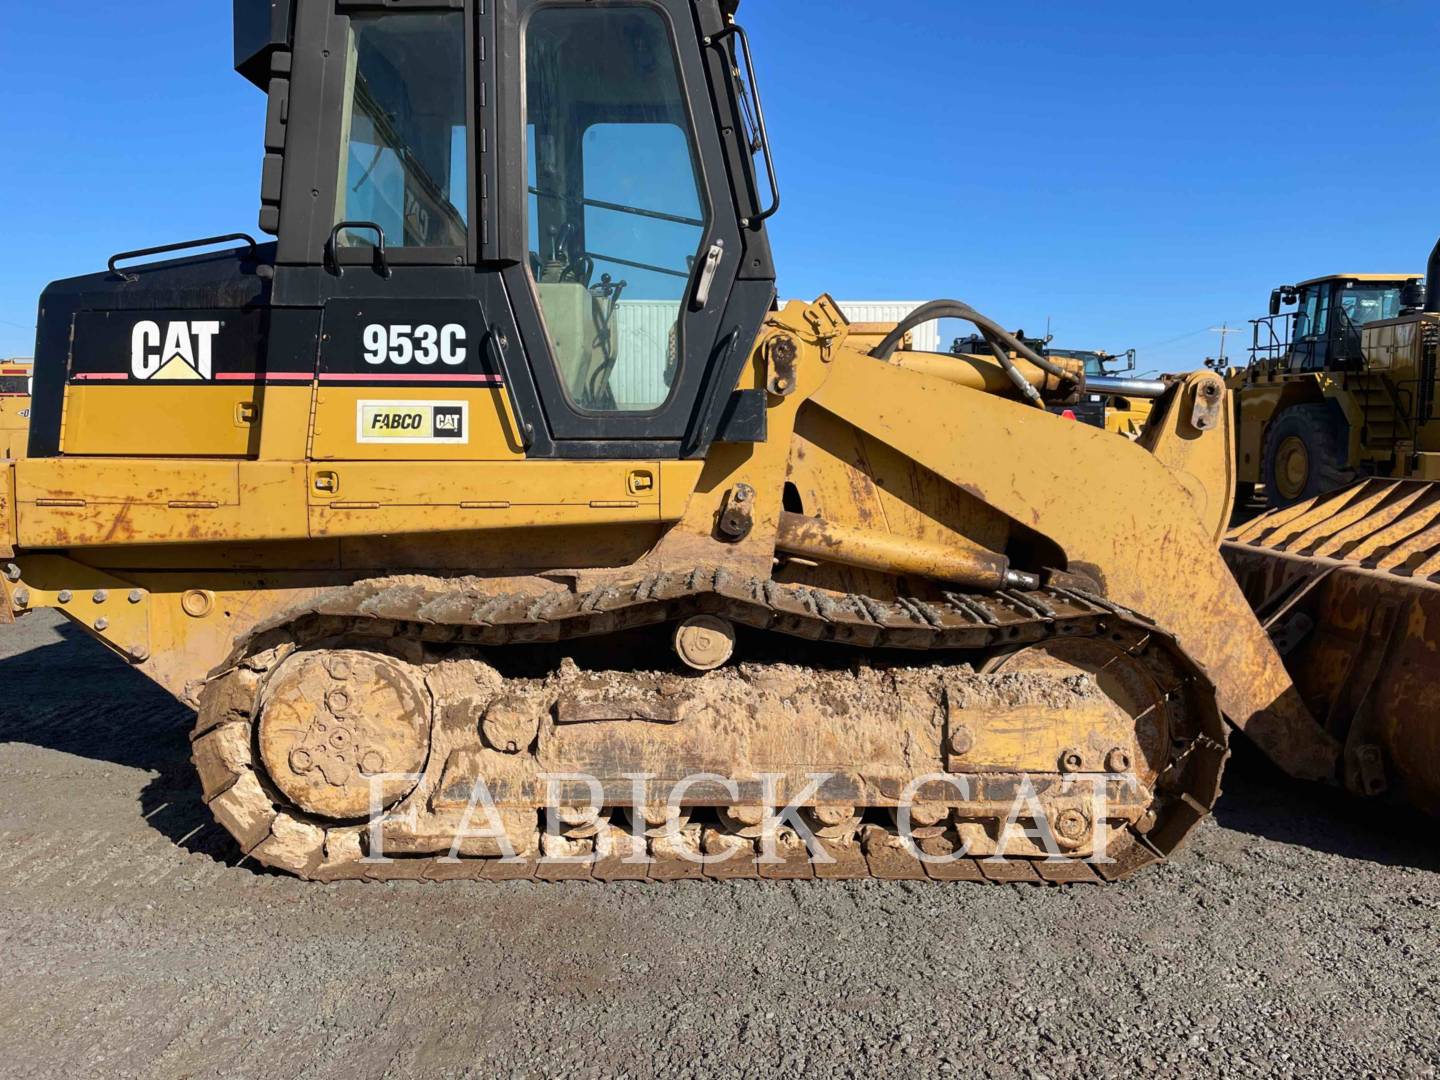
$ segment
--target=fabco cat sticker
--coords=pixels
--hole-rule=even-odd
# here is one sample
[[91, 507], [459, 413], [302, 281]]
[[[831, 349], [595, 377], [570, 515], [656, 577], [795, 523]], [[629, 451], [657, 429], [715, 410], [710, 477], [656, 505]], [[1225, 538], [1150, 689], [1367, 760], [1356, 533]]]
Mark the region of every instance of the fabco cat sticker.
[[357, 404], [357, 443], [413, 444], [465, 444], [469, 441], [468, 402], [369, 401], [363, 400]]

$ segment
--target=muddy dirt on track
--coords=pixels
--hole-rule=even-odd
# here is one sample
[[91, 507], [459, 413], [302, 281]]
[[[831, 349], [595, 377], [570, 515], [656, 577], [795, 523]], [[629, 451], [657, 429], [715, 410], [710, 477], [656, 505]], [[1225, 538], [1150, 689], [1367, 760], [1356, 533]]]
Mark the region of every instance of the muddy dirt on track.
[[188, 762], [188, 713], [69, 626], [41, 614], [0, 629], [0, 866], [4, 903], [0, 981], [0, 1076], [290, 1077], [776, 1075], [1206, 1076], [1216, 1074], [1435, 1076], [1440, 1064], [1440, 847], [1421, 832], [1278, 779], [1262, 763], [1241, 755], [1216, 816], [1175, 860], [1118, 886], [1069, 888], [881, 883], [308, 885], [237, 863], [228, 839], [207, 820]]

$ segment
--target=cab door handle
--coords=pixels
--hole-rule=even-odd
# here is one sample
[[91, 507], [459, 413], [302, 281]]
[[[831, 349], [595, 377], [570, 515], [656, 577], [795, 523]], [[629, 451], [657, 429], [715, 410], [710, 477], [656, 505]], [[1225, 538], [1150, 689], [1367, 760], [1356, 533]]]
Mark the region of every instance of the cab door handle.
[[709, 249], [696, 287], [694, 306], [696, 310], [702, 309], [708, 305], [713, 285], [725, 253], [724, 240], [720, 238]]

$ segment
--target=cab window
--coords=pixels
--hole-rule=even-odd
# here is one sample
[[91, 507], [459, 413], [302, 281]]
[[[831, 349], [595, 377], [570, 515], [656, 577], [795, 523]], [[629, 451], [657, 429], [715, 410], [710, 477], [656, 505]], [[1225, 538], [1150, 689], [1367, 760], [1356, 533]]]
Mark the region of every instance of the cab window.
[[[335, 221], [367, 221], [381, 226], [387, 247], [456, 249], [465, 247], [468, 230], [468, 155], [464, 15], [458, 13], [393, 14], [352, 18], [348, 45], [341, 167]], [[370, 246], [374, 235], [355, 231], [340, 234], [341, 246]]]
[[681, 320], [708, 220], [691, 125], [668, 22], [656, 9], [638, 6], [543, 7], [530, 18], [525, 35], [527, 166], [530, 270], [561, 379], [571, 404], [583, 413], [652, 412], [668, 401], [682, 355]]
[[1302, 290], [1296, 315], [1294, 334], [1295, 339], [1301, 340], [1315, 336], [1317, 332], [1315, 328], [1318, 312], [1319, 297], [1321, 289], [1315, 286], [1308, 286]]
[[1312, 326], [1309, 335], [1315, 338], [1322, 338], [1328, 333], [1330, 318], [1331, 288], [1327, 285], [1317, 288], [1318, 302]]
[[1397, 285], [1355, 283], [1346, 288], [1341, 297], [1341, 306], [1350, 325], [1357, 328], [1373, 322], [1396, 318], [1401, 310], [1402, 288]]

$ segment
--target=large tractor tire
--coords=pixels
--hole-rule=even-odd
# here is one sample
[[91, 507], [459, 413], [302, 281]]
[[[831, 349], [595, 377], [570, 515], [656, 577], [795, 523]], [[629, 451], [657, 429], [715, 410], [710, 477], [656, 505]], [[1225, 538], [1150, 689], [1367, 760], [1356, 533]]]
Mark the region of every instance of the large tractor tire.
[[1268, 505], [1273, 508], [1283, 507], [1333, 491], [1354, 481], [1356, 474], [1349, 466], [1343, 421], [1328, 404], [1310, 404], [1291, 407], [1280, 414], [1271, 424], [1266, 434], [1262, 469]]

